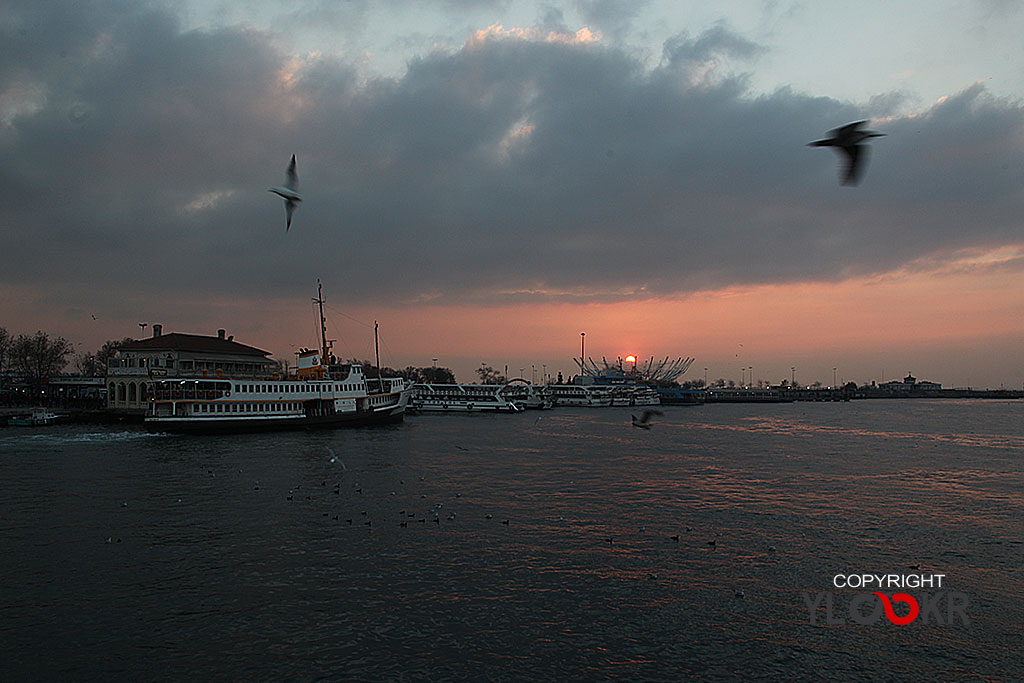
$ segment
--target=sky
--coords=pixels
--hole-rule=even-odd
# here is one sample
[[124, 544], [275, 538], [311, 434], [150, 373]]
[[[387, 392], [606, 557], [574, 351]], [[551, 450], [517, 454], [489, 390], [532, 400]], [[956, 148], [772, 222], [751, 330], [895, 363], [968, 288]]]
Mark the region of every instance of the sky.
[[[529, 379], [573, 370], [583, 340], [588, 357], [695, 358], [686, 378], [732, 379], [871, 382], [913, 375], [950, 386], [1024, 387], [1024, 5], [1013, 0], [829, 3], [767, 1], [689, 2], [652, 0], [222, 1], [0, 1], [0, 326], [15, 334], [47, 330], [91, 352], [110, 339], [145, 336], [151, 329], [213, 335], [220, 329], [283, 360], [318, 341], [313, 299], [322, 280], [330, 337], [344, 358], [372, 358], [374, 321], [379, 321], [383, 365], [446, 366], [467, 382], [482, 363]], [[886, 136], [872, 140], [869, 167], [859, 186], [841, 186], [837, 154], [805, 144], [846, 123], [864, 119]], [[303, 200], [286, 232], [283, 202], [266, 189], [280, 183], [294, 153]]]

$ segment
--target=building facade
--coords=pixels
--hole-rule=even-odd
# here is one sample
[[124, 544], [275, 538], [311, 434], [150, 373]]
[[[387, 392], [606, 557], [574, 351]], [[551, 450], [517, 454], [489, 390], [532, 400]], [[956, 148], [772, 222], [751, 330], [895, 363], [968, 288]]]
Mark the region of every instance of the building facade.
[[162, 334], [162, 325], [154, 325], [152, 337], [121, 346], [109, 361], [106, 373], [107, 403], [108, 409], [119, 412], [132, 413], [145, 413], [153, 379], [221, 377], [242, 378], [263, 378], [272, 377], [281, 372], [280, 364], [269, 358], [269, 352], [236, 342], [221, 329], [215, 337], [191, 334], [174, 333]]

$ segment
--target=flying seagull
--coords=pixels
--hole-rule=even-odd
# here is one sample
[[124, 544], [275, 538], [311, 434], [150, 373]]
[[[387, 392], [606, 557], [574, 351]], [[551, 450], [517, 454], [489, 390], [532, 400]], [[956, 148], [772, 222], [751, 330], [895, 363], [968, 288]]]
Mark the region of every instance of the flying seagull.
[[871, 138], [883, 136], [886, 134], [862, 129], [868, 121], [857, 121], [829, 131], [831, 137], [809, 143], [810, 146], [833, 147], [844, 156], [846, 164], [842, 180], [843, 185], [857, 185], [866, 165], [869, 152], [868, 146], [862, 143]]
[[285, 199], [285, 204], [287, 221], [286, 226], [286, 232], [290, 229], [290, 225], [292, 221], [292, 215], [298, 203], [302, 201], [302, 197], [298, 194], [297, 189], [298, 183], [296, 169], [296, 158], [293, 153], [286, 172], [286, 181], [283, 186], [275, 186], [267, 190], [274, 193]]
[[653, 416], [660, 416], [664, 414], [660, 411], [656, 410], [645, 410], [639, 419], [634, 415], [632, 415], [632, 425], [638, 428], [647, 429], [651, 428], [650, 418]]

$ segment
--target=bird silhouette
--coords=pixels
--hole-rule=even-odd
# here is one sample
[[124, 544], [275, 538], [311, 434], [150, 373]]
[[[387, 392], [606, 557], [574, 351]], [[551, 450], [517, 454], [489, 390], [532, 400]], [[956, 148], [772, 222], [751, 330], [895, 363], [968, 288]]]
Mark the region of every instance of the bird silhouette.
[[645, 410], [639, 419], [634, 415], [632, 415], [632, 425], [638, 428], [647, 429], [651, 428], [650, 419], [653, 416], [660, 416], [664, 414], [660, 411], [656, 410]]
[[268, 191], [275, 193], [284, 199], [286, 211], [286, 233], [290, 228], [293, 213], [298, 204], [302, 199], [301, 195], [297, 193], [298, 182], [296, 170], [296, 156], [293, 154], [286, 171], [286, 180], [284, 185], [272, 187]]
[[845, 165], [841, 178], [841, 185], [857, 185], [863, 175], [869, 155], [869, 147], [863, 143], [868, 139], [886, 135], [882, 133], [863, 129], [867, 121], [863, 120], [844, 125], [829, 131], [830, 137], [808, 143], [808, 146], [832, 147], [845, 158]]

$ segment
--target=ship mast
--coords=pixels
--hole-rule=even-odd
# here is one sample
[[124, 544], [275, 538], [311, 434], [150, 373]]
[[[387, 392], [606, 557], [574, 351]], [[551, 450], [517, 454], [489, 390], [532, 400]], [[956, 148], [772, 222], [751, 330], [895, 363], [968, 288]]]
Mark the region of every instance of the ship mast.
[[321, 350], [321, 363], [324, 367], [329, 365], [328, 347], [326, 337], [326, 327], [323, 309], [322, 285], [320, 279], [317, 279], [318, 287], [318, 297], [312, 301], [319, 305], [319, 311], [322, 343]]
[[378, 326], [377, 320], [374, 324], [375, 357], [377, 371], [378, 381], [382, 377], [381, 372], [379, 356]]

